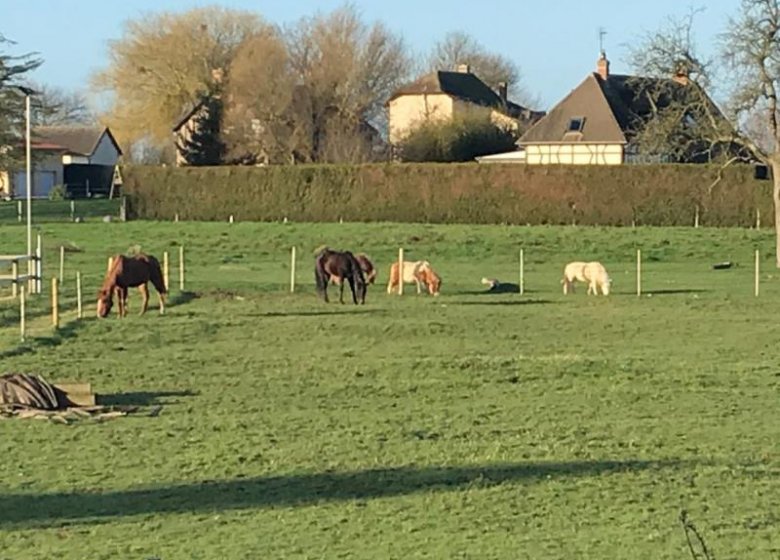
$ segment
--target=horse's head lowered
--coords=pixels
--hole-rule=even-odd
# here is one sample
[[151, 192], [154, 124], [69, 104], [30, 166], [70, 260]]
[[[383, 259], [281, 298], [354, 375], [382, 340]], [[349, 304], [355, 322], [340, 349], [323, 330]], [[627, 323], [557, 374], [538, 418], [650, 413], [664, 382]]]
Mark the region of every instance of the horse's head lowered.
[[356, 258], [364, 274], [365, 280], [368, 284], [374, 284], [377, 275], [377, 271], [370, 259], [365, 255], [365, 254], [361, 253], [356, 255]]
[[440, 293], [442, 281], [440, 276], [431, 268], [429, 266], [422, 268], [421, 273], [422, 279], [426, 285], [430, 294], [437, 297]]
[[98, 292], [97, 307], [97, 315], [99, 318], [103, 318], [107, 317], [110, 312], [112, 308], [113, 304], [112, 291], [108, 288], [103, 288]]

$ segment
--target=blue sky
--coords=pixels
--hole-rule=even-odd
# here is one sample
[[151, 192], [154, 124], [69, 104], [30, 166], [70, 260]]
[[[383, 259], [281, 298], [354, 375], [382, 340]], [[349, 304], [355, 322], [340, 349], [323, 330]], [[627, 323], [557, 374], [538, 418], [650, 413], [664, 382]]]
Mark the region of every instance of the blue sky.
[[[687, 3], [676, 0], [563, 0], [544, 2], [525, 0], [490, 0], [462, 2], [457, 0], [352, 1], [367, 21], [381, 20], [392, 30], [402, 35], [414, 50], [423, 54], [448, 31], [461, 30], [471, 34], [489, 50], [502, 53], [518, 64], [521, 69], [527, 89], [539, 97], [545, 109], [568, 93], [595, 67], [598, 51], [598, 29], [603, 26], [607, 32], [605, 45], [613, 73], [626, 72], [625, 46], [646, 31], [656, 29], [668, 15], [682, 15], [691, 7], [707, 7], [696, 19], [696, 39], [702, 52], [714, 53], [718, 33], [723, 32], [729, 15], [736, 15], [739, 0], [718, 0]], [[286, 23], [318, 11], [329, 11], [343, 5], [342, 0], [229, 0], [206, 2], [186, 0], [0, 0], [0, 33], [18, 43], [9, 50], [12, 55], [37, 50], [45, 61], [32, 77], [37, 82], [69, 89], [84, 88], [90, 75], [107, 63], [107, 41], [121, 36], [122, 22], [148, 12], [185, 10], [189, 8], [213, 4], [256, 11], [272, 23]]]

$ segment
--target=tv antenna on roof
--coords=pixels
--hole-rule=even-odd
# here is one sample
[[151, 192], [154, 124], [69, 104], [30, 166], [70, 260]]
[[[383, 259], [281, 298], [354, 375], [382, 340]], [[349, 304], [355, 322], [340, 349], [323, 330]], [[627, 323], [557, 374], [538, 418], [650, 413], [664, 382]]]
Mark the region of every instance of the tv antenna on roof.
[[604, 54], [604, 37], [607, 33], [607, 32], [603, 27], [599, 27], [598, 31], [599, 35], [599, 49], [600, 53]]

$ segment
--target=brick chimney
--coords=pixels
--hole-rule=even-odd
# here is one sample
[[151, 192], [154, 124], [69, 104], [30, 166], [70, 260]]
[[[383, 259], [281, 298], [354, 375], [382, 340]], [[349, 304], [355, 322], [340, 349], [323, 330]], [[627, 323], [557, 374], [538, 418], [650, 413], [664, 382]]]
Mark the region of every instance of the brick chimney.
[[600, 76], [602, 80], [607, 80], [609, 76], [609, 62], [604, 51], [602, 51], [600, 56], [597, 62], [597, 71]]
[[457, 72], [462, 73], [471, 73], [471, 69], [469, 65], [467, 64], [458, 64], [457, 67]]
[[507, 104], [507, 94], [508, 86], [507, 82], [499, 82], [498, 85], [498, 93], [502, 103], [505, 105]]
[[686, 87], [689, 83], [689, 74], [687, 64], [682, 62], [677, 65], [677, 69], [674, 74], [672, 78], [674, 81]]

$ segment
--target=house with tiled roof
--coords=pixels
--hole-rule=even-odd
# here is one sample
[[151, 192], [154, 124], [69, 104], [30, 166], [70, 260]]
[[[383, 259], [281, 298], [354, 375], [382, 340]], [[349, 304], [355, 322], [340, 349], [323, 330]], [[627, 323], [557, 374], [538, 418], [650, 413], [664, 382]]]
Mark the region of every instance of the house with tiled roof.
[[[726, 139], [734, 130], [716, 105], [698, 85], [689, 80], [684, 68], [668, 78], [657, 78], [610, 74], [607, 56], [602, 52], [597, 64], [597, 71], [590, 74], [519, 139], [518, 144], [525, 152], [525, 161], [530, 164], [616, 164], [646, 162], [702, 163], [735, 147], [727, 142], [718, 145], [696, 134], [701, 128], [700, 119], [707, 118], [707, 126], [718, 126]], [[676, 145], [657, 146], [650, 150], [640, 145], [647, 125], [674, 104], [681, 117], [682, 127], [673, 138]]]
[[425, 75], [394, 92], [387, 103], [389, 126], [389, 139], [391, 144], [397, 144], [411, 131], [422, 123], [434, 120], [446, 120], [477, 111], [486, 111], [494, 122], [516, 130], [523, 124], [532, 123], [544, 114], [521, 106], [507, 99], [507, 84], [501, 84], [497, 93], [473, 73], [468, 65], [463, 64], [458, 66], [457, 71], [436, 71]]
[[[31, 129], [30, 145], [33, 167], [31, 175], [32, 183], [31, 196], [38, 198], [48, 197], [53, 188], [58, 185], [63, 186], [68, 194], [75, 197], [99, 195], [109, 193], [115, 177], [116, 167], [122, 151], [112, 133], [107, 127], [91, 126], [42, 126]], [[0, 183], [3, 197], [25, 197], [27, 185], [25, 168], [1, 171], [5, 178]]]

